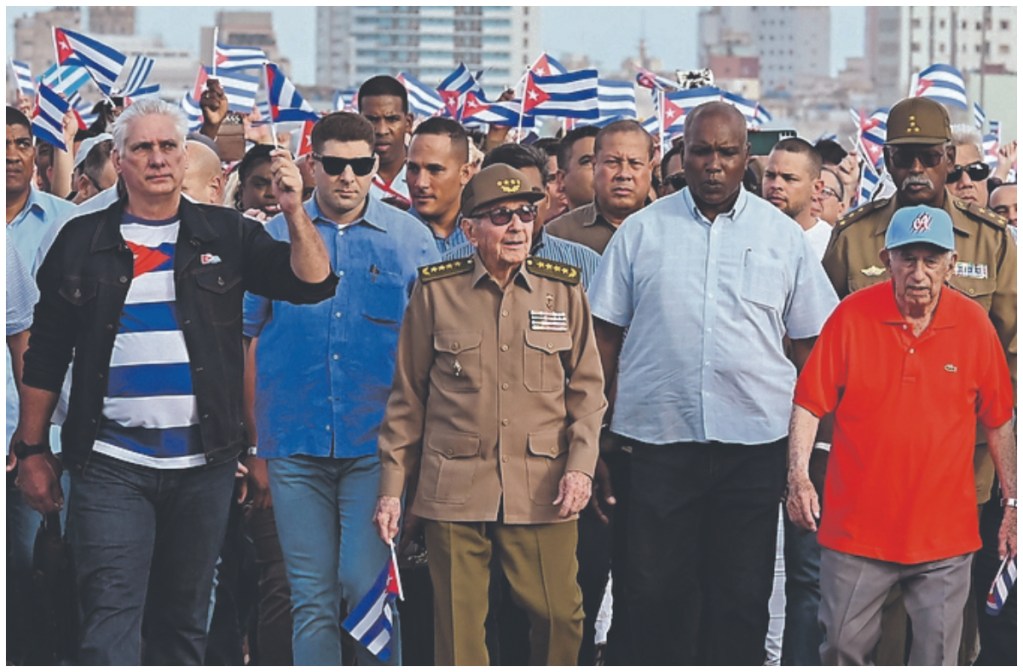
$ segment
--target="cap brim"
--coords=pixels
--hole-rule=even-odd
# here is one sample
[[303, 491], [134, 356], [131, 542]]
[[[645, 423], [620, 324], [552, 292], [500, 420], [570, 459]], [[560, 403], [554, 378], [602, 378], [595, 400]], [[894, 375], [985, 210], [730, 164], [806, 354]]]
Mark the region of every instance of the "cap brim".
[[912, 136], [914, 137], [911, 137], [900, 138], [886, 141], [885, 145], [894, 145], [915, 144], [930, 145], [943, 144], [951, 141], [951, 138], [927, 137]]
[[463, 209], [463, 215], [467, 216], [474, 212], [491, 205], [506, 201], [518, 199], [524, 199], [532, 203], [537, 202], [545, 197], [547, 193], [531, 190], [530, 191], [522, 192], [515, 194], [511, 194], [492, 199], [475, 204], [471, 209]]

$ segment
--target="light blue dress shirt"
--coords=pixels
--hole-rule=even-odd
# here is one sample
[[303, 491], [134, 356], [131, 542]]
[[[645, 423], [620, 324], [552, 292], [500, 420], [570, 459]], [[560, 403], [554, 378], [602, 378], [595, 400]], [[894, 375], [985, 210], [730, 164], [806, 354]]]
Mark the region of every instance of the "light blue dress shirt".
[[468, 243], [468, 240], [461, 226], [461, 215], [458, 216], [453, 231], [447, 238], [443, 238], [436, 235], [429, 223], [412, 207], [407, 213], [417, 218], [415, 219], [425, 226], [435, 242], [438, 252], [443, 255], [455, 248]]
[[[288, 457], [296, 454], [348, 458], [375, 454], [377, 434], [391, 386], [399, 328], [419, 267], [441, 260], [429, 231], [419, 221], [398, 209], [369, 197], [363, 219], [349, 226], [339, 226], [321, 214], [314, 195], [304, 206], [326, 246], [333, 270], [340, 278], [335, 297], [317, 304], [299, 306], [246, 293], [243, 331], [246, 336], [258, 338], [255, 412], [259, 437], [258, 455], [265, 458]], [[267, 222], [266, 230], [277, 240], [289, 240], [287, 225], [282, 214]]]
[[798, 224], [768, 203], [741, 190], [733, 210], [710, 221], [698, 211], [687, 188], [641, 210], [625, 220], [608, 244], [589, 292], [593, 316], [627, 329], [619, 362], [617, 395], [611, 429], [618, 434], [649, 444], [711, 441], [752, 445], [776, 441], [786, 435], [796, 375], [795, 367], [784, 354], [783, 338], [814, 338], [839, 300]]
[[[38, 290], [20, 254], [7, 236], [6, 244], [6, 333], [8, 337], [21, 333], [29, 329], [32, 321], [34, 307], [38, 299]], [[9, 348], [5, 348], [7, 360], [6, 385], [7, 439], [6, 444], [9, 453], [11, 438], [19, 420], [19, 397]]]
[[[572, 265], [580, 269], [581, 283], [584, 289], [588, 288], [600, 260], [600, 255], [587, 246], [550, 235], [543, 231], [540, 239], [531, 249], [531, 255], [543, 259]], [[443, 253], [444, 261], [472, 256], [476, 249], [469, 241]]]
[[8, 237], [8, 244], [13, 242], [25, 264], [34, 278], [38, 266], [37, 259], [41, 261], [39, 253], [44, 241], [51, 242], [55, 237], [55, 232], [75, 210], [75, 204], [31, 187], [29, 197], [21, 212], [7, 225]]

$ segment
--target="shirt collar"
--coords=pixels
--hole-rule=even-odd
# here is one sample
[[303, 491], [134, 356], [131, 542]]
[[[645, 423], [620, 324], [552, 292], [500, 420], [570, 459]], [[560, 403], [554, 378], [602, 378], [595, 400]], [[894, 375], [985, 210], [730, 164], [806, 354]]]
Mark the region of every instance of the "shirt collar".
[[20, 224], [30, 212], [35, 213], [45, 213], [45, 206], [43, 200], [37, 196], [38, 190], [30, 184], [28, 197], [23, 207], [13, 219], [8, 226], [14, 226]]
[[[473, 255], [474, 263], [472, 274], [471, 283], [474, 288], [478, 287], [483, 278], [491, 278], [490, 274], [485, 267], [479, 254], [479, 250], [475, 250]], [[521, 285], [528, 290], [533, 291], [532, 283], [525, 270], [525, 265], [523, 262], [512, 277], [512, 284], [516, 283]]]
[[[749, 194], [740, 183], [738, 196], [731, 210], [720, 215], [728, 218], [734, 220], [743, 214], [749, 202]], [[692, 216], [698, 221], [713, 224], [698, 208], [692, 196], [690, 188], [687, 186], [682, 190], [683, 198], [687, 208]]]
[[[366, 196], [367, 203], [365, 211], [360, 219], [350, 224], [352, 225], [365, 224], [386, 232], [388, 231], [385, 221], [386, 215], [381, 212], [381, 208], [390, 207], [374, 199]], [[307, 213], [314, 223], [319, 222], [332, 226], [338, 226], [338, 224], [323, 214], [318, 205], [315, 189], [313, 195], [304, 205]]]

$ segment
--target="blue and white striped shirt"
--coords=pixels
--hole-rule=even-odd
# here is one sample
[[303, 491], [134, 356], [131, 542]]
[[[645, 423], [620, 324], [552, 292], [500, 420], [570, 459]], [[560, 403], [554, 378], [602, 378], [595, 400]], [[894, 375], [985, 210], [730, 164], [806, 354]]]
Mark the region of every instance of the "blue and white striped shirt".
[[202, 450], [196, 401], [193, 390], [188, 353], [175, 311], [174, 256], [179, 227], [179, 220], [147, 221], [126, 215], [121, 227], [121, 234], [134, 255], [134, 276], [126, 298], [111, 358], [107, 393], [103, 404], [103, 418], [94, 448], [96, 452], [128, 462], [158, 469], [178, 469], [200, 466], [206, 463]]

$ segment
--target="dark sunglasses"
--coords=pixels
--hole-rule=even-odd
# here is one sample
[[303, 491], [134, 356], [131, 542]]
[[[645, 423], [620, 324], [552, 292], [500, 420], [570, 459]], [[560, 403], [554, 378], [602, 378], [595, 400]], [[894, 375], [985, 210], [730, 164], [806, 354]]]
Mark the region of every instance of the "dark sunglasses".
[[664, 178], [664, 182], [669, 185], [675, 191], [679, 191], [686, 187], [687, 185], [686, 179], [683, 173], [679, 172], [678, 173], [674, 173]]
[[330, 175], [334, 176], [341, 175], [349, 165], [352, 167], [353, 173], [357, 176], [362, 177], [369, 174], [373, 171], [375, 164], [375, 157], [341, 158], [343, 157], [327, 156], [321, 155], [317, 153], [312, 153], [313, 159], [320, 162], [325, 172]]
[[930, 148], [926, 149], [891, 146], [888, 149], [893, 166], [900, 169], [907, 169], [913, 166], [915, 161], [919, 160], [922, 165], [927, 168], [932, 168], [937, 166], [941, 161], [945, 155], [945, 151], [940, 148]]
[[488, 217], [494, 226], [504, 226], [510, 223], [514, 215], [518, 215], [521, 222], [525, 223], [529, 223], [533, 222], [537, 214], [537, 209], [535, 205], [530, 204], [521, 206], [514, 210], [504, 207], [499, 207], [483, 213], [476, 214], [474, 218]]
[[970, 179], [974, 182], [978, 182], [987, 179], [990, 174], [991, 170], [987, 164], [978, 161], [965, 166], [957, 165], [950, 172], [946, 180], [947, 184], [958, 182], [961, 178], [964, 172], [969, 175]]

